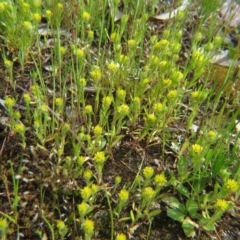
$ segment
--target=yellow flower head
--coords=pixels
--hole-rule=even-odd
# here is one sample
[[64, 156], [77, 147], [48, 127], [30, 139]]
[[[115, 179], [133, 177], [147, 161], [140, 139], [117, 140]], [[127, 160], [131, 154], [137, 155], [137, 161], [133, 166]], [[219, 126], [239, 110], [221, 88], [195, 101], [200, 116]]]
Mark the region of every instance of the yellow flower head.
[[97, 68], [95, 68], [95, 69], [91, 71], [91, 75], [94, 80], [100, 80], [102, 76], [102, 75], [101, 71]]
[[86, 219], [83, 224], [83, 229], [85, 233], [85, 235], [90, 236], [92, 236], [94, 232], [94, 221], [90, 220], [91, 219]]
[[227, 201], [223, 199], [218, 199], [216, 202], [215, 206], [216, 208], [221, 210], [222, 211], [226, 211], [227, 210], [229, 205]]
[[155, 103], [153, 107], [154, 111], [159, 114], [160, 113], [161, 113], [165, 110], [165, 106], [161, 103]]
[[34, 22], [39, 23], [41, 20], [41, 15], [38, 13], [34, 13], [33, 16], [33, 20]]
[[50, 19], [52, 15], [52, 11], [50, 10], [46, 10], [45, 14], [46, 12], [46, 17]]
[[23, 26], [27, 31], [31, 31], [32, 30], [32, 26], [31, 22], [28, 21], [25, 21], [23, 22]]
[[157, 119], [155, 115], [153, 114], [148, 114], [146, 117], [146, 122], [149, 126], [153, 125], [156, 121]]
[[116, 176], [115, 181], [116, 186], [117, 185], [121, 183], [122, 180], [121, 176]]
[[173, 99], [177, 97], [177, 95], [178, 95], [176, 90], [172, 90], [168, 92], [167, 96], [169, 99]]
[[5, 59], [4, 62], [4, 64], [7, 69], [11, 69], [13, 65], [13, 62], [7, 59]]
[[66, 228], [66, 226], [64, 222], [64, 221], [61, 220], [57, 220], [57, 228], [61, 230], [62, 229]]
[[82, 204], [77, 205], [78, 212], [81, 217], [83, 217], [89, 212], [89, 208], [90, 208], [88, 204], [84, 202], [80, 203]]
[[110, 96], [106, 96], [104, 97], [103, 98], [102, 103], [104, 108], [108, 109], [110, 106], [112, 102], [112, 97]]
[[162, 49], [167, 46], [168, 46], [169, 42], [168, 40], [164, 39], [163, 39], [159, 41], [154, 44], [154, 49]]
[[100, 152], [95, 153], [94, 157], [94, 161], [98, 164], [103, 164], [106, 160], [106, 159], [105, 155], [103, 151], [98, 151]]
[[96, 125], [93, 130], [95, 136], [98, 136], [102, 134], [102, 127], [100, 125]]
[[77, 162], [80, 166], [81, 165], [86, 161], [86, 157], [83, 156], [79, 156], [77, 160]]
[[92, 193], [93, 194], [94, 194], [98, 192], [99, 188], [99, 186], [95, 184], [93, 184], [91, 185]]
[[86, 181], [88, 181], [92, 178], [93, 174], [93, 172], [89, 169], [88, 169], [84, 171], [83, 176]]
[[142, 194], [142, 198], [147, 199], [145, 200], [149, 200], [153, 198], [154, 198], [155, 194], [155, 192], [152, 187], [145, 187], [143, 190]]
[[164, 85], [169, 86], [172, 84], [172, 80], [170, 79], [164, 79], [163, 81]]
[[166, 67], [167, 65], [167, 61], [164, 60], [159, 62], [159, 66], [161, 69]]
[[118, 108], [118, 112], [122, 115], [124, 115], [122, 116], [128, 115], [129, 111], [129, 106], [125, 104], [121, 104]]
[[60, 108], [64, 107], [63, 106], [63, 98], [59, 97], [55, 99], [56, 105]]
[[92, 105], [86, 105], [85, 107], [85, 111], [87, 114], [91, 114], [93, 112]]
[[86, 85], [86, 79], [84, 78], [80, 78], [78, 81], [79, 84], [83, 89]]
[[25, 103], [29, 104], [31, 100], [31, 98], [29, 94], [28, 93], [24, 93], [23, 96]]
[[18, 133], [21, 134], [25, 133], [26, 129], [24, 125], [21, 123], [17, 124], [14, 126], [15, 133], [16, 132]]
[[59, 49], [61, 54], [64, 55], [66, 52], [66, 48], [64, 46], [60, 46], [60, 48]]
[[239, 186], [238, 182], [233, 179], [228, 179], [226, 183], [224, 184], [226, 189], [230, 192], [232, 192], [232, 193], [237, 191], [239, 187]]
[[137, 43], [136, 42], [134, 39], [130, 39], [129, 41], [128, 39], [128, 46], [131, 47], [135, 47]]
[[118, 235], [117, 233], [116, 240], [127, 240], [127, 238], [125, 234], [121, 233], [119, 233]]
[[198, 91], [195, 91], [191, 92], [191, 97], [194, 99], [198, 99], [200, 95], [200, 92]]
[[191, 148], [193, 152], [193, 153], [198, 155], [202, 153], [203, 149], [203, 147], [201, 145], [197, 144], [193, 144]]
[[5, 97], [5, 104], [7, 108], [11, 108], [16, 104], [16, 100], [15, 99], [11, 97], [7, 97], [6, 99]]
[[48, 106], [46, 104], [42, 104], [40, 107], [40, 109], [44, 112], [48, 112]]
[[89, 21], [91, 17], [91, 16], [88, 12], [84, 11], [82, 15], [83, 20], [85, 21]]
[[82, 198], [86, 201], [91, 197], [92, 193], [92, 189], [90, 187], [86, 186], [82, 189], [81, 190], [81, 194]]
[[84, 54], [84, 50], [82, 49], [76, 49], [76, 56], [79, 58], [83, 58], [85, 53]]
[[143, 176], [146, 178], [144, 179], [149, 179], [153, 176], [154, 172], [154, 169], [152, 167], [148, 166], [144, 168], [143, 171]]
[[62, 10], [63, 8], [63, 4], [59, 3], [57, 5], [59, 10]]
[[121, 100], [122, 102], [124, 100], [126, 95], [126, 91], [122, 89], [118, 88], [120, 89], [117, 89], [117, 93], [115, 94], [117, 94], [117, 98]]
[[126, 189], [122, 189], [119, 193], [118, 195], [121, 202], [122, 201], [127, 201], [129, 197], [129, 193]]
[[6, 219], [4, 218], [2, 219], [0, 219], [0, 229], [3, 231], [7, 228], [8, 224]]
[[164, 173], [160, 173], [162, 174], [158, 174], [154, 177], [154, 181], [157, 187], [161, 187], [165, 185], [167, 181], [165, 176]]
[[107, 64], [107, 67], [110, 71], [114, 72], [118, 70], [119, 66], [120, 65], [113, 62], [111, 62]]

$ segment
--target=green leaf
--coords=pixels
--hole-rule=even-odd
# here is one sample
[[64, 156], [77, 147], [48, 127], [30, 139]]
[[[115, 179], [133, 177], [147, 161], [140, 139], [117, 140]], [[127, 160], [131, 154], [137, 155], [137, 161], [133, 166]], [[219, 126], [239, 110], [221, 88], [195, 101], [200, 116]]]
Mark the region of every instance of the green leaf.
[[172, 196], [168, 196], [170, 197], [167, 197], [161, 200], [164, 202], [169, 206], [173, 208], [179, 208], [180, 203], [181, 204], [178, 200], [178, 199]]
[[197, 193], [199, 194], [206, 186], [207, 178], [203, 178], [199, 179], [195, 179], [193, 182], [193, 188], [196, 194]]
[[181, 184], [179, 184], [176, 189], [183, 195], [188, 198], [190, 197], [190, 195], [188, 189]]
[[187, 237], [189, 237], [194, 236], [195, 232], [195, 226], [197, 226], [197, 224], [192, 221], [191, 220], [187, 218], [188, 219], [185, 219], [182, 223], [182, 227], [184, 232]]
[[147, 214], [147, 215], [149, 219], [152, 218], [157, 215], [161, 213], [161, 210], [160, 209], [156, 209], [152, 211]]
[[196, 214], [198, 210], [198, 206], [197, 202], [193, 201], [195, 200], [189, 199], [188, 199], [186, 203], [186, 209], [189, 213], [191, 216], [192, 217], [194, 217]]
[[214, 223], [209, 222], [208, 224], [207, 222], [207, 224], [203, 226], [203, 229], [207, 231], [214, 231], [215, 229], [215, 227]]
[[184, 219], [186, 215], [177, 209], [168, 209], [167, 212], [167, 216], [177, 221], [178, 221], [182, 222]]
[[215, 159], [212, 167], [213, 174], [214, 176], [218, 174], [221, 170], [223, 167], [224, 169], [225, 163], [225, 158], [221, 157], [219, 157]]

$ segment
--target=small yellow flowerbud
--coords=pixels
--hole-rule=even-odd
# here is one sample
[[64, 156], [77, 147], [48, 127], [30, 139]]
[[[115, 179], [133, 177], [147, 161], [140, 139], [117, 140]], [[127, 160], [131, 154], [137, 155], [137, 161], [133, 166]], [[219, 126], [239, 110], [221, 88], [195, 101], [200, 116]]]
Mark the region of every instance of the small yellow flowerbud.
[[63, 98], [62, 98], [59, 97], [55, 99], [56, 104], [58, 108], [62, 109], [63, 107]]
[[63, 4], [62, 3], [58, 3], [57, 5], [59, 10], [62, 10], [63, 8]]
[[78, 81], [79, 84], [83, 89], [86, 85], [86, 79], [84, 78], [80, 78]]
[[77, 162], [80, 166], [81, 165], [86, 161], [86, 157], [83, 156], [79, 156], [77, 160]]
[[168, 47], [169, 41], [165, 39], [163, 39], [155, 43], [153, 47], [155, 48], [153, 49], [158, 49], [159, 50], [165, 48], [167, 45]]
[[5, 59], [4, 62], [4, 64], [7, 69], [11, 69], [13, 66], [13, 62], [7, 59]]
[[137, 43], [136, 42], [134, 39], [130, 39], [129, 41], [128, 39], [128, 46], [131, 47], [135, 47]]
[[42, 104], [40, 107], [40, 109], [44, 112], [48, 112], [48, 106], [46, 104]]
[[165, 106], [161, 103], [155, 103], [153, 107], [154, 111], [159, 114], [160, 113], [161, 113], [165, 110]]
[[66, 52], [66, 48], [64, 46], [60, 46], [60, 48], [59, 49], [61, 54], [64, 55]]
[[98, 136], [102, 134], [102, 127], [98, 125], [96, 125], [93, 130], [95, 136]]
[[85, 112], [88, 114], [92, 114], [93, 112], [92, 106], [90, 105], [86, 105], [85, 108]]
[[107, 64], [107, 67], [110, 71], [115, 72], [119, 69], [119, 64], [113, 63], [115, 62], [111, 62]]
[[30, 103], [31, 99], [30, 95], [28, 93], [24, 93], [23, 96], [25, 103], [28, 104]]
[[79, 58], [83, 58], [85, 54], [83, 49], [77, 49], [76, 52], [76, 56]]
[[170, 79], [164, 79], [163, 81], [164, 85], [169, 86], [172, 84], [172, 80]]
[[32, 26], [31, 22], [28, 21], [25, 21], [23, 22], [23, 26], [27, 31], [31, 31], [32, 30]]
[[115, 181], [116, 186], [117, 185], [121, 183], [122, 180], [121, 176], [116, 176]]
[[52, 11], [50, 10], [46, 10], [45, 14], [46, 12], [46, 16], [49, 20], [52, 16]]
[[91, 30], [89, 30], [88, 33], [88, 39], [92, 40], [94, 36], [94, 32]]
[[93, 172], [89, 169], [88, 169], [84, 171], [83, 175], [84, 179], [88, 182], [92, 177], [93, 176]]
[[117, 89], [117, 93], [116, 94], [118, 99], [122, 101], [124, 101], [126, 95], [126, 91], [122, 89]]

